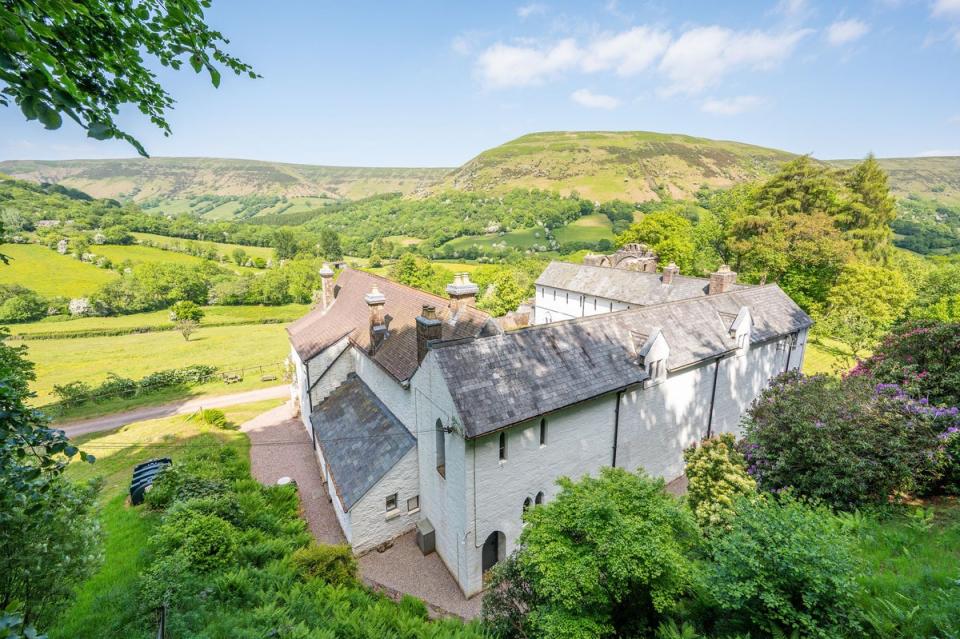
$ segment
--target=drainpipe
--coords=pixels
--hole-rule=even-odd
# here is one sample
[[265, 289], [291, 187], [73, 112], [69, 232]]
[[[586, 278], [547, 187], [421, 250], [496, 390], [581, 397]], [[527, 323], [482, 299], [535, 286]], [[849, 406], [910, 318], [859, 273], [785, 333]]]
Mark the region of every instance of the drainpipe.
[[786, 356], [786, 362], [784, 372], [785, 373], [789, 372], [790, 362], [792, 354], [793, 348], [792, 344], [795, 337], [798, 333], [794, 333], [787, 338], [787, 342], [785, 346]]
[[707, 434], [707, 438], [712, 437], [712, 424], [714, 409], [717, 384], [719, 367], [721, 358], [717, 357], [715, 361], [714, 375], [713, 378], [711, 398], [708, 420]]
[[617, 457], [618, 439], [620, 407], [623, 391], [618, 391], [616, 397], [615, 418], [612, 457], [612, 461], [611, 466], [616, 468]]

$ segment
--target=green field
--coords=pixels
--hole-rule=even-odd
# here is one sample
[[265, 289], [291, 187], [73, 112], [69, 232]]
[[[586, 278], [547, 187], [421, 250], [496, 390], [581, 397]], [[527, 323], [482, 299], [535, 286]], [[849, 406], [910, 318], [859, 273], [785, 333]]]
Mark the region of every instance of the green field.
[[597, 242], [605, 239], [613, 242], [615, 237], [612, 231], [612, 225], [608, 217], [602, 214], [595, 213], [583, 217], [570, 224], [555, 230], [554, 235], [557, 241], [562, 244], [568, 242]]
[[490, 249], [500, 245], [522, 249], [527, 249], [535, 245], [546, 245], [545, 233], [543, 228], [529, 228], [516, 230], [504, 233], [499, 233], [471, 236], [462, 236], [449, 241], [445, 245], [457, 250], [463, 250], [474, 246], [484, 249]]
[[[35, 362], [37, 379], [31, 386], [37, 394], [36, 405], [48, 404], [55, 399], [51, 394], [54, 386], [80, 380], [95, 385], [105, 379], [110, 371], [135, 380], [157, 370], [200, 364], [218, 366], [222, 371], [270, 364], [274, 365], [270, 372], [276, 374], [281, 369], [276, 365], [285, 359], [289, 351], [289, 344], [284, 325], [279, 324], [200, 328], [187, 343], [177, 331], [172, 331], [90, 338], [32, 340], [23, 342], [27, 347], [27, 358]], [[246, 387], [232, 385], [224, 389], [214, 388], [204, 390], [241, 390]], [[251, 383], [259, 378], [259, 374], [251, 375]]]
[[[107, 257], [116, 265], [128, 260], [134, 264], [163, 262], [161, 263], [180, 264], [186, 266], [194, 266], [202, 263], [205, 259], [195, 256], [146, 246], [132, 245], [123, 246], [119, 245], [104, 245], [95, 247], [95, 254]], [[239, 266], [230, 262], [223, 262], [224, 266], [237, 272], [261, 272], [254, 268]]]
[[[807, 375], [822, 374], [834, 375], [847, 370], [854, 365], [854, 360], [847, 349], [837, 342], [828, 338], [818, 337], [808, 339], [805, 350], [802, 372]], [[861, 353], [861, 356], [867, 356], [869, 353]]]
[[[126, 329], [131, 328], [172, 326], [168, 309], [113, 317], [89, 317], [69, 319], [59, 315], [36, 322], [9, 325], [12, 335], [25, 335], [39, 333], [72, 332], [77, 331]], [[291, 304], [279, 306], [211, 306], [203, 308], [205, 315], [201, 324], [250, 323], [261, 320], [281, 320], [287, 322], [295, 320], [308, 312], [310, 305]]]
[[265, 259], [273, 258], [273, 249], [269, 247], [259, 247], [201, 240], [191, 240], [179, 238], [174, 238], [155, 234], [135, 232], [131, 234], [141, 242], [145, 240], [151, 242], [158, 248], [198, 246], [205, 249], [214, 248], [221, 255], [229, 258], [234, 249], [239, 248], [252, 257], [261, 257]]
[[101, 269], [68, 256], [64, 256], [44, 246], [35, 244], [6, 244], [0, 247], [0, 252], [10, 257], [9, 265], [0, 265], [0, 284], [18, 284], [34, 290], [46, 297], [61, 296], [73, 298], [87, 295], [93, 292], [103, 284], [118, 276], [115, 272], [105, 269]]

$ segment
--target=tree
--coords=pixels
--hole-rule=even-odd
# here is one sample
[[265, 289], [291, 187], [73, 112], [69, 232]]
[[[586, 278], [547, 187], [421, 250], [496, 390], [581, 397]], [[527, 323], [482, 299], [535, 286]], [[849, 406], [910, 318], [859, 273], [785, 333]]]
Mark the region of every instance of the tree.
[[192, 301], [184, 300], [176, 303], [171, 307], [170, 314], [171, 320], [176, 322], [186, 320], [190, 320], [199, 323], [204, 316], [204, 310], [198, 305]]
[[189, 341], [190, 337], [199, 327], [199, 321], [188, 319], [182, 319], [175, 322], [176, 327], [186, 341]]
[[24, 358], [25, 347], [11, 347], [0, 341], [0, 446], [0, 610], [17, 607], [23, 615], [25, 625], [36, 622], [47, 623], [72, 595], [74, 587], [91, 573], [98, 561], [97, 544], [98, 537], [94, 514], [96, 487], [80, 487], [66, 481], [60, 476], [68, 461], [77, 456], [92, 464], [94, 458], [72, 446], [62, 430], [50, 429], [45, 416], [25, 403], [34, 396], [27, 385], [34, 379], [33, 364]]
[[830, 291], [827, 298], [827, 310], [820, 330], [848, 346], [855, 357], [865, 348], [876, 342], [886, 333], [896, 320], [903, 316], [915, 294], [913, 289], [900, 273], [886, 268], [859, 263], [851, 263], [844, 267], [835, 285]]
[[339, 235], [333, 229], [325, 228], [321, 231], [320, 238], [320, 255], [326, 259], [336, 261], [343, 258], [343, 252], [340, 241]]
[[296, 234], [291, 230], [287, 228], [281, 228], [274, 231], [272, 243], [276, 257], [281, 260], [294, 258], [300, 250], [300, 244]]
[[672, 261], [679, 266], [682, 272], [691, 272], [694, 265], [695, 243], [692, 223], [675, 210], [671, 209], [646, 214], [638, 223], [634, 224], [617, 238], [618, 245], [634, 242], [646, 243], [658, 256], [660, 262], [666, 264]]
[[249, 66], [224, 51], [220, 45], [228, 42], [223, 35], [205, 25], [203, 11], [211, 5], [211, 0], [186, 0], [173, 3], [160, 0], [87, 0], [80, 3], [67, 0], [8, 0], [0, 5], [0, 106], [15, 102], [28, 120], [37, 120], [48, 129], [59, 129], [64, 114], [85, 129], [91, 138], [101, 140], [113, 138], [127, 141], [146, 157], [146, 151], [134, 137], [120, 129], [114, 118], [122, 105], [133, 105], [167, 135], [171, 132], [164, 115], [174, 102], [158, 81], [144, 57], [151, 58], [160, 65], [179, 70], [186, 60], [197, 74], [206, 68], [213, 86], [219, 87], [221, 75], [218, 66], [254, 78], [258, 77]]
[[510, 592], [510, 597], [484, 597], [484, 618], [496, 627], [510, 626], [519, 620], [518, 610], [526, 610], [522, 624], [526, 636], [546, 637], [648, 636], [668, 612], [674, 611], [681, 597], [692, 587], [695, 567], [688, 555], [696, 540], [696, 528], [688, 510], [664, 491], [664, 482], [616, 468], [604, 468], [599, 477], [586, 477], [576, 482], [566, 478], [559, 480], [560, 492], [552, 502], [526, 511], [526, 525], [520, 537], [514, 566], [497, 567], [490, 592]]
[[734, 515], [734, 502], [737, 497], [756, 495], [756, 483], [746, 471], [746, 465], [743, 455], [736, 450], [734, 436], [728, 432], [716, 437], [710, 438], [684, 451], [685, 473], [688, 479], [687, 499], [702, 530], [707, 533], [721, 531], [729, 527], [729, 523]]
[[231, 257], [235, 264], [240, 265], [244, 265], [247, 259], [247, 255], [245, 251], [241, 248], [238, 247], [233, 249], [231, 253]]
[[871, 152], [865, 160], [857, 164], [844, 175], [844, 182], [852, 195], [838, 218], [838, 225], [848, 238], [853, 242], [856, 249], [873, 257], [886, 258], [892, 232], [890, 226], [896, 216], [895, 201], [889, 190], [888, 178]]

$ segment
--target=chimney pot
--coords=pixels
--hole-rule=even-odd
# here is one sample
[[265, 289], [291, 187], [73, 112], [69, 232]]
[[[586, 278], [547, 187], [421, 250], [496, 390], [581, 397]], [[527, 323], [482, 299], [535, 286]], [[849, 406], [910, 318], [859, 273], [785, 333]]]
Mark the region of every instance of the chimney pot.
[[374, 284], [370, 293], [365, 295], [365, 300], [369, 308], [370, 332], [370, 343], [369, 350], [371, 355], [374, 354], [387, 335], [387, 328], [385, 322], [383, 311], [385, 301], [385, 297]]
[[680, 270], [674, 262], [670, 262], [663, 270], [662, 275], [662, 283], [665, 285], [672, 285], [676, 276], [678, 275]]
[[446, 291], [453, 302], [454, 312], [459, 312], [464, 306], [474, 306], [479, 290], [478, 286], [474, 283], [470, 281], [468, 273], [463, 272], [455, 274], [453, 283], [446, 286]]
[[711, 274], [708, 289], [708, 294], [712, 295], [730, 291], [736, 282], [737, 273], [732, 271], [727, 264], [721, 264], [717, 271]]
[[328, 263], [323, 263], [323, 267], [318, 271], [321, 278], [321, 294], [322, 308], [325, 310], [332, 304], [335, 298], [334, 289], [334, 282], [333, 280], [334, 272], [330, 267]]

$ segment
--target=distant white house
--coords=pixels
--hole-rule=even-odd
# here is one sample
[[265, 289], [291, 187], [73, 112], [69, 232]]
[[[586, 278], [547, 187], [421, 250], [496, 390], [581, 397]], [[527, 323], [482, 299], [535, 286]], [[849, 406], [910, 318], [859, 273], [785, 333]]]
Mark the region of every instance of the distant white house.
[[483, 590], [483, 573], [515, 548], [524, 510], [553, 499], [558, 477], [594, 474], [607, 465], [641, 470], [670, 481], [683, 475], [682, 449], [710, 434], [737, 431], [742, 414], [775, 374], [801, 367], [810, 319], [777, 285], [737, 286], [735, 274], [723, 267], [709, 279], [681, 277], [673, 267], [656, 274], [646, 248], [634, 246], [613, 256], [593, 256], [586, 266], [552, 262], [538, 281], [533, 326], [509, 332], [473, 305], [478, 290], [463, 273], [448, 288], [449, 298], [439, 297], [363, 272], [345, 269], [335, 283], [333, 270], [324, 269], [321, 303], [289, 328], [296, 374], [294, 392], [344, 534], [359, 555], [418, 526], [425, 551], [434, 548], [467, 596]]

